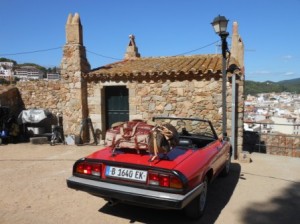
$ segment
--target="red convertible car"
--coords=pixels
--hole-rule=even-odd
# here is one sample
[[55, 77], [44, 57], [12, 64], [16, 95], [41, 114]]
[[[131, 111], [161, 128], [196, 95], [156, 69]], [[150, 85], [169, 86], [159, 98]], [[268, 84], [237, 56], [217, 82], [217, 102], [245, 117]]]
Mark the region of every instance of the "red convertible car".
[[231, 159], [231, 147], [229, 142], [218, 137], [210, 121], [196, 118], [160, 117], [154, 117], [152, 123], [138, 120], [115, 124], [106, 134], [106, 147], [76, 161], [73, 167], [73, 175], [67, 179], [67, 186], [73, 189], [83, 191], [105, 199], [111, 206], [119, 202], [162, 209], [174, 209], [183, 210], [188, 217], [195, 219], [202, 217], [206, 205], [208, 185], [218, 174], [227, 175], [229, 171]]

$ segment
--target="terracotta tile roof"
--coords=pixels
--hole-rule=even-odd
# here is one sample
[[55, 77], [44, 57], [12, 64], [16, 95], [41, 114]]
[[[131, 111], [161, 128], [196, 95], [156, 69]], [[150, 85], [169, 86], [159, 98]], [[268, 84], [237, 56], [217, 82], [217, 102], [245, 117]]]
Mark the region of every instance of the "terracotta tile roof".
[[[205, 55], [182, 56], [166, 57], [140, 58], [133, 60], [125, 60], [110, 64], [94, 69], [87, 74], [84, 75], [85, 78], [110, 79], [115, 77], [119, 77], [146, 76], [160, 76], [165, 75], [169, 76], [192, 75], [221, 74], [222, 70], [222, 60], [221, 55], [215, 54], [209, 54]], [[229, 64], [238, 64], [232, 57]]]

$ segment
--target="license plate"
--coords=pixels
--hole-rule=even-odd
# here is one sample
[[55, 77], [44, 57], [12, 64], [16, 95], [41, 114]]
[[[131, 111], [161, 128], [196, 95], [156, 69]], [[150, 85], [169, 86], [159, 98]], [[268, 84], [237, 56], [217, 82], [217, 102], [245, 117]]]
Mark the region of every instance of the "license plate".
[[146, 182], [147, 178], [147, 171], [137, 170], [133, 169], [123, 168], [111, 166], [106, 166], [106, 176], [112, 177], [119, 178], [136, 181], [142, 182]]

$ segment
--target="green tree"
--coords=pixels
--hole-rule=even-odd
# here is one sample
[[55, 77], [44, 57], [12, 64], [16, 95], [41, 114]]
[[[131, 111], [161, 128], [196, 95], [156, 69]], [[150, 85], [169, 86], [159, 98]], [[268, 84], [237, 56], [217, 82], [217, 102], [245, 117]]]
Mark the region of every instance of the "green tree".
[[16, 64], [17, 66], [17, 62], [13, 60], [5, 58], [0, 58], [0, 62], [13, 62], [14, 67]]

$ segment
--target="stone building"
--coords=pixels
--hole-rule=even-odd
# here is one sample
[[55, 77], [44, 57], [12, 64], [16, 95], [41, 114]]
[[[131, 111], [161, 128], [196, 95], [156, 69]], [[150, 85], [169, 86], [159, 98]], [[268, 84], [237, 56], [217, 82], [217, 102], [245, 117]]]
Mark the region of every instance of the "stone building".
[[[222, 115], [222, 56], [217, 54], [182, 56], [145, 58], [141, 57], [133, 35], [130, 35], [129, 43], [123, 60], [91, 70], [87, 59], [83, 39], [82, 27], [78, 13], [73, 15], [69, 14], [66, 26], [66, 39], [61, 66], [62, 82], [62, 88], [65, 93], [65, 103], [66, 107], [62, 108], [63, 113], [64, 127], [66, 133], [75, 134], [81, 120], [90, 116], [95, 129], [99, 130], [103, 138], [106, 131], [114, 121], [137, 119], [150, 119], [155, 115], [171, 115], [187, 117], [198, 117], [211, 120], [216, 128], [218, 133], [221, 137]], [[238, 27], [236, 21], [233, 25], [232, 44], [231, 54], [227, 61], [228, 68], [227, 93], [227, 125], [229, 138], [232, 136], [231, 124], [236, 123], [235, 135], [238, 151], [242, 150], [244, 90], [244, 48], [243, 43], [238, 33]], [[232, 85], [237, 88], [236, 105], [232, 105]], [[232, 84], [232, 74], [237, 75], [236, 83]], [[236, 121], [232, 122], [232, 109], [233, 107]]]

